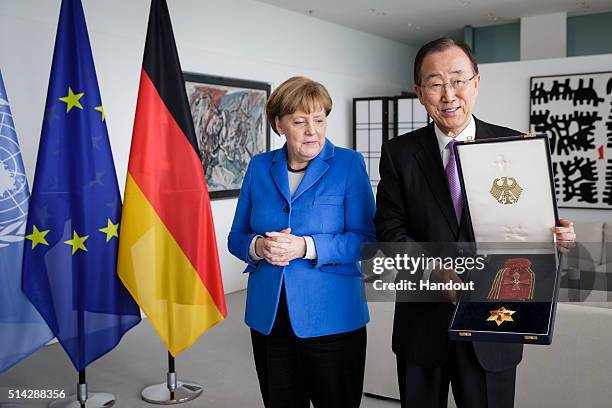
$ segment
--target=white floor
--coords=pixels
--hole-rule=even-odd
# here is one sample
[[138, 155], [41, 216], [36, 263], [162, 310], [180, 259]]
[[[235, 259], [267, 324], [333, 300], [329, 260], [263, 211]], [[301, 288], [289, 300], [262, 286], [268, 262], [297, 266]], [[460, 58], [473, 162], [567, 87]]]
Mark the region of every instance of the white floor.
[[[187, 408], [198, 407], [216, 408], [263, 407], [260, 395], [252, 357], [249, 332], [243, 321], [245, 291], [227, 295], [228, 318], [205, 334], [191, 348], [180, 355], [176, 361], [178, 378], [197, 382], [205, 387], [204, 393], [196, 400], [180, 405]], [[137, 408], [142, 407], [154, 407], [140, 399], [140, 390], [148, 385], [165, 381], [167, 366], [166, 351], [146, 318], [125, 336], [117, 348], [88, 367], [87, 376], [90, 391], [101, 391], [113, 393], [116, 398], [115, 407]], [[69, 394], [76, 392], [77, 375], [59, 344], [54, 344], [46, 347], [0, 376], [0, 408], [16, 407], [39, 408], [46, 407], [51, 400], [8, 400], [8, 389], [18, 390], [37, 389], [63, 390]], [[399, 408], [399, 402], [363, 397], [361, 408]]]

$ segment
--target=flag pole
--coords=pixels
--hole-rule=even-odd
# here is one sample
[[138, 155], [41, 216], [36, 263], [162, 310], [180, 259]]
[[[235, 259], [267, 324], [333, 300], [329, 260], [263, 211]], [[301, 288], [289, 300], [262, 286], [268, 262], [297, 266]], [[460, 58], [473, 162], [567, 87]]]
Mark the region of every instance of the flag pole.
[[185, 381], [178, 381], [175, 368], [175, 359], [169, 351], [167, 352], [168, 363], [167, 382], [148, 386], [142, 390], [141, 395], [142, 399], [147, 402], [152, 404], [167, 405], [181, 404], [198, 398], [202, 393], [203, 389], [202, 385], [196, 383]]
[[[70, 395], [66, 398], [54, 400], [49, 404], [49, 408], [109, 408], [115, 405], [115, 396], [109, 393], [93, 392], [88, 392], [86, 377], [86, 369], [83, 368], [78, 371], [78, 376], [77, 393]], [[80, 337], [84, 337], [84, 310], [80, 308], [77, 315], [77, 322], [78, 332]], [[77, 302], [82, 305], [82, 290], [77, 293]], [[80, 340], [80, 353], [84, 356], [84, 342]]]
[[[107, 393], [89, 393], [86, 378], [86, 368], [83, 368], [78, 371], [78, 376], [77, 393], [69, 396], [67, 398], [55, 400], [49, 404], [49, 408], [103, 408], [115, 406], [115, 395]], [[77, 316], [77, 329], [79, 338], [83, 339], [85, 331], [84, 325], [85, 323], [83, 307], [78, 309]], [[81, 356], [85, 355], [85, 345], [84, 340], [79, 340], [79, 351]], [[83, 305], [83, 291], [78, 291], [76, 300], [79, 305]]]
[[87, 392], [86, 373], [84, 368], [78, 372], [79, 378], [79, 382], [77, 388], [77, 400], [80, 404], [81, 408], [86, 408], [86, 402], [88, 398]]
[[[88, 393], [86, 377], [86, 369], [82, 368], [78, 373], [77, 393], [71, 395], [66, 398], [55, 400], [49, 404], [49, 408], [109, 408], [115, 405], [115, 396], [109, 393], [95, 392]], [[78, 311], [77, 318], [78, 331], [79, 336], [83, 336], [84, 330], [84, 312], [82, 308]], [[82, 292], [80, 290], [77, 299], [80, 305], [82, 301]], [[80, 341], [81, 354], [84, 355], [84, 342]]]
[[78, 372], [79, 380], [77, 387], [77, 393], [62, 399], [58, 399], [51, 402], [48, 406], [50, 408], [109, 408], [115, 405], [115, 397], [113, 394], [100, 392], [88, 392], [86, 378], [86, 372], [84, 368]]
[[167, 383], [168, 389], [170, 393], [170, 399], [173, 400], [175, 399], [175, 394], [177, 382], [176, 381], [175, 360], [171, 353], [168, 350], [168, 364], [169, 368], [167, 376]]

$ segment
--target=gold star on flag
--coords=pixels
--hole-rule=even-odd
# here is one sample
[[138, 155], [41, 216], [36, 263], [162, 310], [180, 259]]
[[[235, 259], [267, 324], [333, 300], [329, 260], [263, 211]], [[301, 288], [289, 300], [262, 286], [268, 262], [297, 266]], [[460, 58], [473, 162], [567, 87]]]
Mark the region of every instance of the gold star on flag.
[[49, 230], [39, 231], [35, 225], [33, 225], [33, 232], [30, 234], [25, 236], [25, 238], [30, 240], [32, 241], [31, 248], [34, 249], [38, 244], [42, 244], [47, 246], [49, 245], [45, 238], [45, 237], [49, 232]]
[[79, 237], [79, 236], [76, 231], [73, 231], [73, 239], [65, 241], [64, 242], [65, 244], [73, 246], [72, 247], [72, 252], [73, 256], [79, 249], [86, 251], [88, 251], [86, 247], [84, 246], [84, 242], [90, 237], [88, 236]]
[[101, 112], [101, 119], [103, 123], [105, 120], [105, 116], [104, 107], [102, 105], [94, 108], [97, 111]]
[[59, 100], [64, 102], [67, 104], [66, 108], [66, 112], [68, 112], [75, 106], [80, 109], [84, 109], [83, 108], [79, 101], [84, 94], [85, 93], [82, 93], [74, 94], [70, 86], [68, 89], [68, 94], [67, 96], [58, 98]]
[[487, 321], [495, 321], [498, 326], [507, 321], [512, 322], [514, 321], [512, 315], [517, 311], [510, 310], [503, 307], [499, 308], [501, 309], [494, 310], [490, 310], [490, 315], [487, 319]]
[[111, 220], [107, 218], [107, 227], [99, 229], [99, 231], [105, 233], [106, 235], [106, 242], [109, 242], [112, 238], [113, 237], [117, 237], [118, 239], [118, 229], [119, 223], [115, 224], [113, 224]]

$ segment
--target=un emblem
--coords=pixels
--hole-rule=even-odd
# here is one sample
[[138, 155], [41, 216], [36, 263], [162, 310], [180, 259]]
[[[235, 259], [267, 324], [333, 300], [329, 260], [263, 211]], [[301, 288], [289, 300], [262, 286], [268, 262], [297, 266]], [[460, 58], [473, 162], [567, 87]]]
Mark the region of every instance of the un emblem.
[[498, 201], [498, 203], [507, 205], [516, 203], [520, 197], [523, 190], [522, 187], [520, 187], [515, 178], [511, 177], [503, 177], [499, 178], [496, 178], [493, 180], [492, 187], [490, 191], [491, 195]]
[[0, 97], [0, 248], [23, 239], [22, 233], [25, 228], [28, 206], [29, 191], [26, 176], [9, 106], [7, 101]]

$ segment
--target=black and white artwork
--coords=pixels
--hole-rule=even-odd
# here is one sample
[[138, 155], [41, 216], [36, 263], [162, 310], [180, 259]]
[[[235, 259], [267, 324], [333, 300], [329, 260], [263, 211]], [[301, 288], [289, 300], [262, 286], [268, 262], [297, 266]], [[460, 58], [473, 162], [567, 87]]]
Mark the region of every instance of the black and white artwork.
[[208, 188], [211, 198], [226, 198], [238, 196], [248, 164], [254, 155], [270, 149], [270, 129], [266, 122], [265, 111], [266, 102], [270, 94], [270, 85], [266, 83], [188, 73], [184, 73], [185, 83], [190, 110], [193, 118], [197, 142], [205, 173]]
[[612, 209], [612, 72], [591, 73], [537, 77], [532, 77], [530, 87], [530, 130], [549, 135], [551, 149], [553, 170], [559, 207]]

